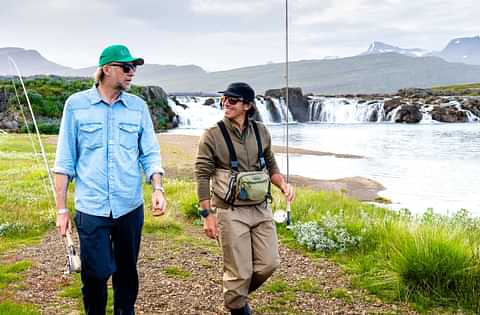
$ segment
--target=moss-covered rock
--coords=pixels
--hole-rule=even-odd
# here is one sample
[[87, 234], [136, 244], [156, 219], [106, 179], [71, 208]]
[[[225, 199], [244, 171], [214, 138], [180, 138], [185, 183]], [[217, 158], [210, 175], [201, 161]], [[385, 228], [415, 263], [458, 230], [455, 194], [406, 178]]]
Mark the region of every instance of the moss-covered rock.
[[[36, 76], [25, 79], [24, 81], [33, 110], [36, 116], [40, 131], [47, 134], [57, 133], [62, 115], [64, 104], [67, 98], [74, 93], [91, 88], [94, 83], [92, 79], [78, 78], [71, 78], [55, 76]], [[15, 88], [11, 78], [5, 78], [0, 80], [0, 128], [15, 132], [26, 132], [27, 128], [20, 113], [20, 109], [15, 92], [16, 87], [22, 104], [27, 104], [25, 96], [17, 79]], [[132, 86], [129, 92], [143, 98], [148, 104], [156, 131], [168, 129], [176, 127], [178, 119], [176, 115], [168, 104], [168, 96], [162, 88], [157, 86]], [[24, 108], [28, 123], [31, 124], [31, 118], [28, 110], [25, 106]]]

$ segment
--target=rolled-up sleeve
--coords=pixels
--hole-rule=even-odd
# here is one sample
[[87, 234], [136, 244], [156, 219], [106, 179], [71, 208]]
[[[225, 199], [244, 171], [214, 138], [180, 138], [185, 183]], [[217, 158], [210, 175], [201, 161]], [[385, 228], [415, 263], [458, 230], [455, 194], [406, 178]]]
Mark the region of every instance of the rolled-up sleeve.
[[64, 108], [60, 128], [56, 151], [54, 167], [53, 171], [58, 174], [62, 174], [67, 175], [70, 181], [74, 179], [76, 175], [77, 151], [76, 132], [76, 128], [73, 111], [71, 110], [70, 99], [67, 99]]
[[148, 107], [149, 106], [144, 102], [144, 109], [142, 113], [142, 125], [140, 137], [139, 142], [139, 160], [143, 168], [146, 178], [146, 182], [149, 183], [151, 182], [151, 176], [156, 173], [164, 174], [164, 170], [161, 161], [160, 146], [157, 139]]
[[199, 201], [207, 200], [210, 199], [210, 179], [213, 174], [215, 170], [215, 144], [211, 135], [208, 130], [201, 136], [199, 141], [198, 150], [195, 165], [195, 176], [197, 183], [197, 193]]

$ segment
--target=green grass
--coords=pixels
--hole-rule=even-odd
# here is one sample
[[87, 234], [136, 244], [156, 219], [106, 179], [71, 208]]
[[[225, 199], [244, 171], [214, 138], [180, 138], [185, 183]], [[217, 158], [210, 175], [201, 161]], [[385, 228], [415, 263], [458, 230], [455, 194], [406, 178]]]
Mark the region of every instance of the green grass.
[[[27, 135], [0, 135], [0, 253], [15, 247], [20, 244], [30, 244], [36, 241], [50, 228], [54, 225], [53, 209], [54, 205], [48, 182], [47, 174], [40, 159], [34, 157], [30, 140]], [[53, 156], [54, 146], [46, 144], [45, 147], [51, 163], [53, 163]]]
[[[278, 232], [283, 244], [301, 250], [313, 259], [321, 257], [335, 260], [351, 275], [354, 285], [365, 289], [386, 301], [403, 302], [408, 301], [419, 311], [462, 309], [466, 312], [480, 312], [480, 297], [477, 293], [480, 289], [480, 220], [472, 218], [464, 210], [451, 217], [441, 216], [427, 210], [423, 216], [413, 216], [407, 211], [393, 212], [383, 208], [353, 200], [341, 193], [319, 192], [298, 188], [296, 201], [292, 205], [292, 216], [294, 223], [316, 221], [331, 234], [341, 228], [347, 233], [359, 237], [360, 241], [354, 246], [343, 251], [334, 250], [327, 252], [309, 250], [298, 244], [291, 230], [278, 225]], [[17, 247], [38, 242], [46, 231], [53, 228], [53, 218], [49, 209], [53, 204], [46, 193], [42, 183], [46, 178], [41, 161], [36, 161], [31, 153], [30, 141], [26, 135], [1, 135], [0, 141], [0, 225], [6, 226], [0, 239], [0, 254]], [[172, 246], [178, 246], [178, 254], [182, 253], [185, 244], [210, 250], [216, 254], [220, 254], [217, 244], [185, 232], [192, 227], [184, 225], [198, 219], [195, 185], [191, 180], [166, 179], [165, 184], [168, 206], [167, 214], [162, 218], [152, 217], [150, 209], [150, 187], [145, 185], [146, 211], [144, 233], [170, 241]], [[274, 309], [295, 313], [287, 304], [295, 299], [296, 292], [308, 292], [321, 296], [325, 294], [313, 279], [304, 279], [287, 288], [283, 279], [273, 279], [264, 288], [276, 296], [267, 313], [275, 313]], [[0, 267], [0, 287], [17, 280], [23, 268], [19, 266]], [[179, 267], [172, 266], [164, 272], [175, 277], [188, 279], [190, 275]], [[62, 293], [69, 297], [80, 300], [79, 280]], [[275, 188], [273, 209], [285, 209], [285, 202]], [[46, 145], [52, 164], [54, 146]], [[342, 291], [332, 293], [340, 297]]]
[[19, 261], [12, 264], [0, 265], [0, 289], [4, 288], [10, 283], [19, 281], [24, 277], [20, 274], [27, 270], [31, 267], [31, 262], [27, 261]]
[[348, 303], [353, 303], [354, 300], [351, 293], [350, 293], [344, 288], [334, 288], [330, 293], [330, 295], [334, 298], [342, 300]]
[[[291, 210], [294, 221], [308, 221], [323, 222], [327, 218], [336, 218], [349, 233], [361, 237], [359, 245], [346, 252], [312, 252], [298, 245], [290, 230], [280, 226], [278, 230], [283, 242], [291, 247], [300, 248], [312, 257], [328, 257], [336, 261], [352, 274], [355, 285], [364, 288], [388, 301], [409, 301], [419, 312], [439, 307], [447, 309], [463, 309], [467, 311], [480, 312], [480, 298], [477, 293], [480, 289], [480, 219], [473, 218], [464, 210], [450, 217], [436, 214], [430, 209], [420, 216], [413, 216], [407, 211], [394, 212], [374, 206], [360, 203], [339, 194], [325, 193], [316, 193], [300, 189], [297, 193], [298, 198]], [[282, 208], [281, 202], [277, 207]]]
[[[84, 315], [85, 314], [83, 306], [83, 302], [81, 288], [81, 280], [79, 274], [74, 274], [73, 281], [68, 285], [63, 288], [59, 295], [62, 297], [69, 298], [77, 301], [77, 310], [81, 310], [81, 314]], [[106, 312], [108, 314], [113, 314], [113, 291], [110, 286], [108, 289], [108, 296]]]
[[12, 303], [14, 302], [3, 301], [5, 302], [0, 302], [0, 314], [5, 315], [38, 315], [41, 313], [40, 312], [37, 307], [33, 305], [22, 304]]
[[272, 293], [278, 293], [290, 291], [290, 290], [289, 286], [287, 282], [281, 279], [278, 279], [270, 281], [265, 285], [264, 291], [266, 291]]
[[185, 280], [191, 278], [192, 275], [191, 272], [184, 270], [181, 267], [177, 266], [169, 266], [164, 269], [164, 273], [168, 276], [172, 278], [180, 279]]
[[433, 87], [432, 90], [437, 93], [440, 93], [445, 95], [450, 94], [458, 94], [467, 95], [471, 96], [480, 95], [480, 83], [472, 83], [470, 84], [461, 84], [457, 85], [443, 86]]

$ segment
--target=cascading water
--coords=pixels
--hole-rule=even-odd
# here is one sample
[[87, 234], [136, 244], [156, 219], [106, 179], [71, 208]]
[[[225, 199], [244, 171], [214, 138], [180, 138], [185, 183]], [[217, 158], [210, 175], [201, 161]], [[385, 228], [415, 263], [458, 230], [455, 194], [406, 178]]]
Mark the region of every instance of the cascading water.
[[220, 108], [219, 99], [211, 98], [214, 102], [210, 105], [204, 105], [208, 97], [179, 96], [180, 97], [175, 97], [175, 101], [171, 96], [168, 100], [169, 105], [178, 117], [179, 127], [190, 128], [205, 128], [214, 124], [222, 118], [223, 116], [222, 112]]
[[[220, 97], [177, 96], [171, 96], [169, 99], [169, 105], [178, 116], [179, 128], [203, 129], [213, 125], [218, 121], [222, 119], [223, 115], [220, 104]], [[286, 107], [285, 102], [272, 98], [266, 98], [259, 96], [255, 99], [256, 106], [262, 120], [265, 124], [281, 123], [286, 121]], [[293, 121], [292, 113], [288, 112], [289, 121]]]
[[[281, 122], [286, 122], [287, 114], [287, 107], [284, 98], [279, 99], [281, 100], [275, 98], [271, 98], [273, 105], [275, 108], [280, 114], [281, 118]], [[288, 121], [290, 122], [294, 121], [293, 117], [290, 111], [288, 111]]]
[[[403, 106], [401, 104], [393, 109], [390, 109], [388, 113], [385, 112], [385, 99], [373, 100], [363, 100], [359, 98], [329, 97], [324, 97], [318, 96], [309, 99], [309, 120], [313, 122], [338, 123], [356, 123], [379, 122], [390, 122], [394, 123], [397, 121]], [[457, 111], [464, 112], [468, 122], [479, 122], [480, 118], [470, 111], [463, 108], [461, 103], [457, 101], [445, 98], [446, 102], [443, 106], [450, 106], [455, 107]], [[433, 105], [429, 104], [421, 104], [418, 108], [422, 116], [421, 123], [431, 123], [435, 122], [432, 118]]]
[[329, 97], [321, 97], [310, 100], [310, 111], [309, 116], [312, 121], [316, 121], [332, 123], [349, 123], [372, 122], [377, 122], [385, 120], [384, 101], [368, 101], [368, 102], [356, 99]]

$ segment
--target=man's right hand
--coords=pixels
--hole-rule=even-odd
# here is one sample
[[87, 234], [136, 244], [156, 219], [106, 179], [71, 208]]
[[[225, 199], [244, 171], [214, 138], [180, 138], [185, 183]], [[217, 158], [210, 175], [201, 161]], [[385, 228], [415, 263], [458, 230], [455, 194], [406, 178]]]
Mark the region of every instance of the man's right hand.
[[70, 218], [68, 211], [67, 213], [59, 214], [57, 214], [56, 227], [58, 228], [58, 232], [60, 235], [61, 236], [65, 236], [67, 231], [71, 233], [72, 231], [72, 226]]
[[218, 237], [218, 233], [217, 222], [216, 218], [214, 214], [210, 214], [205, 218], [203, 220], [203, 225], [205, 233], [209, 238], [213, 239], [217, 239]]

